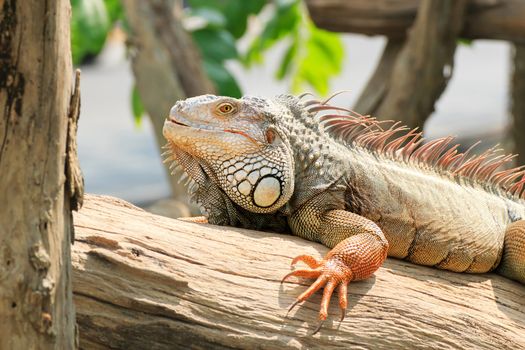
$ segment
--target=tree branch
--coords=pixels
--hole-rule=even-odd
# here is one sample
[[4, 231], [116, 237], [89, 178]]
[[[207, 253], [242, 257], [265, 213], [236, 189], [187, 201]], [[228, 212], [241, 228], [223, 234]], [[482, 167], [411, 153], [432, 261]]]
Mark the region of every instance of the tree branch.
[[[348, 32], [372, 35], [384, 35], [390, 38], [403, 38], [415, 19], [418, 8], [423, 1], [419, 0], [400, 0], [396, 1], [386, 0], [306, 0], [309, 12], [313, 20], [318, 27], [338, 32]], [[460, 37], [468, 39], [487, 39], [506, 40], [525, 43], [525, 2], [521, 0], [470, 0], [465, 18], [466, 24], [460, 33]]]

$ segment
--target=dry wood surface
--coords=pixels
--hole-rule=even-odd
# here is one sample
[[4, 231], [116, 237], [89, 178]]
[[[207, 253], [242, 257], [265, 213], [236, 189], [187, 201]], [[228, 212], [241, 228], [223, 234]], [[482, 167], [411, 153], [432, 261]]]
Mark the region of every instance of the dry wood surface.
[[297, 280], [281, 285], [280, 280], [290, 269], [291, 257], [307, 253], [320, 257], [328, 251], [324, 246], [292, 236], [186, 222], [153, 215], [116, 198], [87, 195], [82, 210], [75, 214], [76, 240], [73, 248], [74, 292], [80, 336], [80, 346], [84, 349], [110, 349], [242, 348], [251, 349], [372, 348], [376, 349], [427, 348], [525, 349], [525, 286], [493, 274], [476, 275], [458, 274], [415, 265], [390, 258], [372, 279], [350, 284], [346, 319], [340, 324], [337, 299], [333, 298], [328, 321], [318, 335], [309, 335], [316, 325], [320, 298], [319, 292], [285, 318], [286, 309], [308, 284], [308, 280]]

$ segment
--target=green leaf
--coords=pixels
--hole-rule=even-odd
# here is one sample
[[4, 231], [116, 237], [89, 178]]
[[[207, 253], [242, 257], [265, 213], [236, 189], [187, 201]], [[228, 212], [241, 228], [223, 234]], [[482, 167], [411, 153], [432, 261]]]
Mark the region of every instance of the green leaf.
[[458, 38], [457, 40], [457, 44], [465, 46], [472, 46], [473, 40], [471, 39], [462, 38]]
[[[297, 91], [308, 85], [324, 96], [328, 91], [330, 79], [341, 71], [344, 55], [342, 43], [337, 35], [317, 28], [313, 24], [305, 14], [305, 8], [300, 0], [252, 0], [248, 1], [230, 0], [213, 1], [209, 0], [187, 0], [196, 13], [202, 13], [201, 17], [205, 18], [209, 24], [206, 28], [193, 32], [194, 38], [201, 50], [204, 60], [205, 69], [222, 95], [240, 96], [240, 89], [228, 70], [221, 64], [228, 59], [240, 59], [235, 46], [235, 40], [241, 37], [246, 31], [247, 22], [250, 15], [260, 12], [267, 3], [272, 3], [274, 12], [266, 22], [263, 30], [250, 44], [246, 53], [240, 60], [247, 65], [262, 62], [263, 54], [277, 43], [285, 39], [290, 40], [276, 72], [276, 79], [283, 79], [291, 76], [292, 90]], [[218, 10], [222, 13], [226, 21], [225, 27], [220, 28], [223, 23], [214, 15]]]
[[133, 86], [131, 94], [131, 99], [132, 111], [136, 127], [141, 125], [142, 117], [145, 113], [145, 110], [136, 86]]
[[282, 80], [289, 73], [291, 69], [292, 63], [297, 53], [298, 45], [297, 40], [293, 40], [292, 42], [286, 51], [284, 55], [280, 65], [276, 73], [276, 77], [278, 80]]
[[245, 57], [244, 62], [248, 65], [252, 64], [255, 62], [261, 63], [262, 59], [262, 53], [273, 46], [282, 38], [297, 31], [301, 22], [300, 2], [296, 1], [278, 1], [274, 16], [268, 21], [262, 33], [253, 41], [248, 50]]
[[114, 23], [119, 20], [123, 20], [125, 16], [124, 15], [124, 11], [120, 0], [104, 0], [106, 7], [107, 12], [111, 23]]
[[213, 81], [218, 91], [219, 95], [228, 96], [239, 98], [242, 96], [241, 90], [236, 81], [229, 71], [220, 63], [215, 61], [209, 60], [204, 60], [204, 67], [207, 74]]
[[259, 13], [266, 4], [267, 0], [248, 0], [242, 1], [234, 0], [230, 0], [225, 7], [223, 12], [227, 20], [226, 29], [237, 39], [243, 36], [247, 28], [248, 19], [250, 15]]
[[103, 0], [72, 0], [71, 41], [73, 60], [74, 64], [80, 64], [87, 56], [97, 56], [103, 47], [108, 33], [111, 28], [111, 24], [105, 4]]
[[227, 2], [228, 1], [207, 0], [189, 0], [187, 1], [190, 7], [195, 8], [211, 8], [216, 9], [222, 12], [222, 11], [225, 7], [225, 2]]
[[249, 1], [243, 1], [242, 3], [247, 12], [251, 14], [258, 14], [264, 7], [268, 2], [267, 0], [251, 0]]
[[311, 35], [308, 43], [309, 49], [321, 56], [323, 56], [324, 61], [329, 64], [325, 66], [330, 69], [331, 72], [336, 73], [340, 72], [344, 55], [344, 50], [343, 45], [338, 35], [334, 33], [319, 29], [312, 24], [310, 26], [310, 31]]
[[210, 10], [221, 13], [225, 19], [224, 28], [232, 34], [237, 39], [241, 37], [245, 33], [247, 26], [247, 22], [250, 15], [259, 13], [264, 6], [268, 3], [268, 0], [224, 0], [220, 1], [214, 0], [189, 0], [188, 3], [193, 11], [204, 10]]
[[200, 49], [205, 59], [209, 59], [214, 61], [221, 62], [224, 60], [239, 57], [233, 36], [228, 32], [224, 30], [217, 30], [209, 28], [205, 28], [192, 32], [193, 37]]
[[320, 95], [327, 95], [329, 88], [329, 79], [340, 73], [342, 69], [344, 54], [343, 44], [337, 34], [325, 31], [317, 28], [312, 24], [308, 23], [308, 29], [309, 35], [307, 39], [303, 57], [299, 60], [299, 64], [295, 73], [292, 79], [292, 91], [297, 92], [303, 90], [305, 85], [309, 85], [315, 89]]
[[224, 28], [226, 24], [226, 19], [223, 13], [216, 9], [205, 7], [200, 8], [195, 8], [190, 11], [190, 15], [200, 17], [206, 21], [206, 28]]

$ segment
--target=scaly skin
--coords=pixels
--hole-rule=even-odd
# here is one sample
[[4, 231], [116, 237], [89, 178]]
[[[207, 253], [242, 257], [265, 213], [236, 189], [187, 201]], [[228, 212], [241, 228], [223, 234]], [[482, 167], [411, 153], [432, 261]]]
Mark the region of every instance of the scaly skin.
[[286, 276], [317, 278], [311, 287], [297, 298], [296, 304], [305, 300], [324, 285], [324, 291], [319, 318], [325, 321], [332, 292], [338, 287], [340, 306], [344, 315], [347, 304], [346, 298], [347, 284], [352, 281], [367, 278], [381, 266], [387, 255], [425, 265], [453, 271], [479, 273], [493, 270], [525, 284], [525, 208], [525, 202], [521, 197], [525, 178], [519, 168], [498, 172], [498, 168], [513, 157], [498, 156], [492, 150], [476, 158], [459, 153], [448, 146], [450, 139], [441, 139], [421, 146], [419, 135], [395, 124], [385, 129], [381, 123], [359, 115], [325, 114], [330, 111], [344, 112], [341, 108], [330, 106], [324, 101], [303, 101], [299, 98], [285, 95], [269, 99], [250, 97], [239, 99], [206, 95], [177, 102], [164, 126], [170, 156], [192, 179], [191, 193], [210, 223], [276, 231], [287, 231], [310, 240], [320, 242], [332, 249], [321, 262], [310, 256], [298, 256], [291, 263], [304, 262], [310, 268], [295, 270]]

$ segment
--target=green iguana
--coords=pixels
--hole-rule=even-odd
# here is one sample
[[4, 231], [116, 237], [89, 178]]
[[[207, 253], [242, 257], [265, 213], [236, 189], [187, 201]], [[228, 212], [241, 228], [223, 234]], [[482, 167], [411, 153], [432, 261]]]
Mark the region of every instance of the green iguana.
[[176, 162], [192, 180], [190, 192], [210, 224], [288, 232], [333, 248], [321, 262], [308, 255], [297, 256], [291, 263], [303, 262], [310, 268], [294, 270], [283, 278], [295, 276], [317, 279], [298, 299], [290, 309], [324, 286], [317, 331], [326, 317], [331, 295], [337, 286], [343, 319], [347, 305], [347, 286], [350, 281], [366, 279], [381, 266], [387, 255], [420, 264], [458, 272], [480, 273], [493, 271], [525, 284], [525, 232], [524, 167], [501, 170], [502, 165], [511, 161], [513, 155], [500, 155], [498, 149], [492, 148], [478, 156], [458, 152], [458, 145], [450, 146], [451, 136], [423, 143], [422, 133], [392, 122], [385, 122], [328, 104], [329, 100], [304, 100], [308, 93], [298, 97], [283, 95], [270, 99], [246, 96], [241, 99], [204, 95], [177, 102], [165, 123], [163, 132], [168, 142], [168, 159]]

